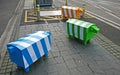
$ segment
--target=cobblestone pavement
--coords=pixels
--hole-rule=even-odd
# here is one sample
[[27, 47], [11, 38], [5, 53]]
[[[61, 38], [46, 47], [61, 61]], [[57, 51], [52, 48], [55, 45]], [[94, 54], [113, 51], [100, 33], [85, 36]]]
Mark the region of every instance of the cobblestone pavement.
[[[52, 48], [50, 52], [48, 57], [43, 57], [36, 62], [30, 66], [30, 72], [27, 73], [22, 70], [18, 70], [15, 64], [11, 62], [9, 58], [9, 54], [7, 52], [4, 58], [2, 66], [0, 69], [0, 75], [119, 75], [120, 73], [120, 47], [116, 45], [108, 39], [101, 34], [97, 34], [91, 41], [90, 43], [86, 45], [82, 45], [79, 40], [73, 39], [69, 39], [67, 36], [65, 29], [65, 23], [61, 21], [59, 21], [55, 22], [57, 23], [45, 21], [47, 22], [41, 24], [41, 22], [37, 24], [23, 24], [20, 26], [19, 37], [21, 37], [32, 32], [37, 31], [51, 31], [52, 35], [52, 39], [51, 37], [52, 43]], [[32, 3], [32, 0], [25, 0], [24, 9], [28, 9], [33, 7]], [[62, 1], [60, 1], [60, 3], [55, 0], [54, 0], [53, 5], [56, 6], [60, 7], [65, 3]], [[76, 6], [74, 3], [73, 6]], [[15, 38], [17, 38], [16, 36]]]
[[120, 48], [113, 44], [112, 47], [108, 47], [112, 44], [107, 44], [105, 43], [110, 43], [109, 40], [100, 34], [99, 34], [93, 39], [92, 39], [90, 43], [86, 45], [82, 45], [79, 40], [73, 39], [69, 39], [67, 36], [65, 29], [65, 23], [60, 21], [56, 23], [52, 23], [46, 22], [46, 24], [38, 24], [22, 25], [20, 26], [19, 37], [21, 37], [32, 32], [37, 31], [51, 31], [52, 35], [52, 48], [50, 52], [48, 57], [43, 57], [36, 62], [30, 66], [30, 72], [27, 73], [23, 70], [19, 70], [17, 69], [15, 64], [14, 64], [10, 61], [8, 53], [7, 52], [3, 62], [2, 67], [0, 70], [0, 75], [119, 75], [120, 73], [120, 61], [117, 59], [107, 51], [107, 49], [111, 49]]

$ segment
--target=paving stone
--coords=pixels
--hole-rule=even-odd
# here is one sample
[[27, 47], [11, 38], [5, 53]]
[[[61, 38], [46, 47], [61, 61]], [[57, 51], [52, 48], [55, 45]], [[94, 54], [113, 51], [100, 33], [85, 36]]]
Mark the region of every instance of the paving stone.
[[94, 59], [92, 60], [99, 61], [104, 61], [105, 60], [103, 56], [99, 55], [96, 55], [92, 57]]
[[76, 52], [70, 56], [74, 59], [82, 60], [81, 59], [81, 57], [79, 53]]
[[25, 75], [23, 72], [23, 70], [15, 70], [17, 71], [13, 71], [9, 74], [12, 75]]
[[11, 68], [9, 68], [5, 70], [7, 71], [5, 72], [9, 72], [10, 73], [12, 71]]
[[87, 55], [81, 55], [81, 59], [89, 65], [94, 65], [92, 66], [97, 65], [95, 60], [93, 60], [91, 56]]
[[53, 73], [48, 73], [48, 75], [59, 75], [59, 73], [57, 72], [51, 72]]
[[73, 59], [75, 63], [77, 66], [77, 67], [84, 66], [88, 65], [87, 62], [86, 62], [81, 59]]
[[56, 45], [60, 47], [64, 47], [64, 43], [62, 41], [62, 40], [56, 43]]
[[59, 35], [55, 35], [59, 32], [53, 31], [52, 30], [52, 34], [53, 38], [55, 38]]
[[88, 66], [91, 70], [92, 72], [97, 73], [104, 73], [104, 71], [98, 66], [93, 64], [89, 64]]
[[64, 50], [66, 51], [61, 51], [61, 56], [66, 56], [70, 55], [70, 51], [68, 50]]
[[12, 65], [7, 65], [7, 68], [12, 68]]
[[54, 59], [56, 60], [57, 64], [64, 63], [64, 62], [63, 58], [59, 56], [60, 57], [55, 57]]
[[70, 69], [70, 71], [71, 75], [83, 75], [76, 69], [78, 68], [74, 68]]
[[120, 66], [117, 65], [119, 64], [112, 64], [112, 69], [116, 70], [116, 71], [120, 72], [120, 68], [119, 70]]
[[105, 74], [108, 75], [119, 75], [120, 73], [120, 71], [118, 71], [115, 69], [111, 69], [113, 68], [105, 70]]
[[69, 69], [72, 68], [78, 67], [77, 66], [72, 58], [71, 60], [69, 60], [65, 61], [66, 64]]
[[[111, 71], [107, 70], [106, 72], [105, 70], [106, 75], [115, 75], [113, 71]], [[118, 75], [119, 75], [119, 74], [118, 73]]]
[[58, 31], [62, 31], [61, 30], [58, 26], [54, 28], [56, 29], [54, 30]]
[[63, 56], [64, 61], [72, 60], [73, 58], [70, 56], [64, 56], [63, 54], [62, 58]]
[[96, 75], [93, 73], [85, 73], [87, 74], [80, 73], [83, 75]]
[[8, 59], [4, 59], [3, 61], [4, 63], [8, 63], [9, 60]]
[[52, 65], [57, 64], [57, 61], [53, 58], [49, 58], [47, 59], [42, 63], [44, 63], [48, 65]]
[[64, 69], [58, 72], [59, 74], [60, 75], [70, 75], [69, 71], [66, 69]]
[[12, 75], [16, 75], [16, 71], [12, 71], [11, 74]]
[[[57, 37], [53, 40], [55, 40], [55, 42], [57, 45], [58, 46], [60, 45], [56, 43], [58, 43], [62, 41], [63, 40], [59, 39], [59, 36], [54, 36]], [[57, 34], [58, 34], [58, 33], [57, 32]], [[61, 45], [62, 45], [62, 44], [61, 43]]]
[[48, 55], [48, 58], [52, 58], [53, 56], [51, 50]]
[[20, 75], [38, 75], [36, 74], [43, 75], [47, 75], [46, 68], [45, 67], [47, 66], [42, 65], [44, 66], [40, 65], [39, 66], [39, 62], [38, 64], [32, 64], [30, 67], [30, 71], [28, 72], [23, 71], [25, 70], [18, 70], [19, 72], [17, 73], [21, 72], [19, 73], [24, 73]]
[[58, 71], [58, 72], [66, 70], [68, 70], [67, 65], [64, 63], [59, 63], [61, 64], [56, 64], [56, 68]]
[[17, 67], [12, 67], [12, 72], [16, 71], [17, 69]]
[[57, 46], [57, 45], [53, 39], [52, 44], [52, 50], [56, 50], [53, 48]]
[[79, 66], [76, 68], [80, 71], [81, 75], [86, 75], [94, 72], [89, 68], [90, 67], [83, 65], [85, 66]]
[[70, 48], [65, 46], [63, 47], [58, 47], [58, 48], [61, 52], [62, 54], [62, 52], [70, 50]]
[[47, 65], [45, 68], [47, 72], [47, 73], [51, 73], [56, 72], [58, 71], [57, 66], [57, 64], [53, 64], [55, 65]]
[[6, 64], [5, 62], [1, 65], [7, 67], [7, 63]]
[[120, 73], [120, 71], [114, 71], [114, 75], [119, 75]]
[[[42, 75], [48, 75], [47, 71], [43, 70], [45, 71], [38, 69], [36, 69], [32, 71], [34, 73], [26, 74], [27, 75], [39, 75], [37, 74]], [[41, 68], [42, 68], [42, 67], [41, 66]]]
[[6, 55], [4, 59], [4, 63], [5, 62], [9, 60], [9, 56]]
[[3, 75], [10, 75], [10, 73], [6, 73]]
[[104, 73], [94, 73], [94, 75], [107, 75]]
[[0, 72], [0, 75], [4, 75], [6, 74], [1, 74]]
[[[46, 24], [39, 24], [31, 25], [21, 26], [20, 28], [20, 32], [19, 36], [20, 36], [33, 32], [37, 30], [47, 30], [51, 31], [52, 35], [52, 46], [53, 46], [51, 51], [48, 57], [49, 58], [44, 58], [36, 62], [31, 66], [30, 67], [30, 71], [31, 72], [27, 73], [22, 70], [23, 71], [19, 71], [16, 69], [16, 65], [12, 66], [12, 68], [10, 71], [11, 63], [7, 55], [5, 62], [5, 63], [2, 64], [2, 66], [6, 66], [1, 70], [0, 75], [2, 75], [2, 73], [5, 73], [5, 69], [8, 74], [11, 70], [12, 72], [12, 74], [10, 75], [38, 75], [38, 73], [41, 75], [119, 75], [120, 73], [120, 69], [118, 65], [110, 55], [106, 55], [109, 53], [106, 53], [104, 48], [100, 47], [99, 44], [95, 44], [97, 43], [93, 40], [88, 44], [84, 46], [78, 40], [74, 39], [70, 39], [68, 38], [65, 30], [65, 26], [63, 24], [59, 23], [50, 23]], [[107, 46], [106, 44], [105, 46]], [[117, 65], [114, 65], [115, 64]], [[8, 65], [10, 66], [7, 66]]]
[[103, 70], [109, 69], [113, 67], [112, 66], [109, 62], [103, 61], [96, 61], [98, 65], [98, 67], [102, 69]]
[[5, 69], [0, 69], [0, 74], [1, 74], [5, 73]]
[[51, 52], [55, 51], [59, 51], [59, 48], [55, 46], [53, 46]]
[[52, 51], [53, 58], [54, 57], [59, 57], [60, 56], [60, 52], [58, 51]]
[[76, 49], [74, 46], [72, 50], [72, 47], [71, 50], [72, 54], [77, 55], [75, 54], [79, 54], [80, 56], [81, 52], [80, 49]]
[[1, 69], [6, 69], [7, 67], [2, 65]]

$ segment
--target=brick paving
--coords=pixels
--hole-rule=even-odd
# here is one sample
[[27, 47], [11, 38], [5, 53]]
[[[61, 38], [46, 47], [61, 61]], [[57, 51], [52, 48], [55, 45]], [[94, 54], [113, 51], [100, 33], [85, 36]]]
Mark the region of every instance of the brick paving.
[[[106, 38], [101, 34], [96, 35], [95, 38], [92, 39], [89, 44], [85, 45], [82, 45], [79, 40], [73, 39], [69, 39], [67, 36], [65, 29], [65, 23], [60, 21], [56, 22], [58, 23], [51, 22], [53, 23], [50, 23], [46, 21], [45, 24], [37, 23], [39, 24], [23, 24], [20, 26], [19, 37], [21, 37], [27, 34], [31, 33], [35, 31], [51, 31], [52, 35], [52, 48], [50, 52], [48, 57], [43, 57], [36, 62], [30, 66], [30, 72], [27, 73], [22, 70], [18, 70], [15, 64], [11, 62], [9, 58], [9, 54], [7, 52], [4, 58], [2, 66], [0, 69], [0, 75], [119, 75], [120, 73], [120, 57], [119, 53], [120, 47], [111, 42], [110, 40]], [[32, 0], [29, 1], [29, 3], [26, 2], [29, 0], [24, 0], [26, 1], [25, 4], [24, 9], [28, 9], [33, 7], [32, 3]], [[56, 0], [54, 0], [55, 4], [60, 8], [63, 2], [59, 3], [58, 4]]]
[[32, 32], [37, 31], [50, 31], [52, 34], [52, 48], [50, 52], [48, 57], [43, 57], [36, 62], [30, 66], [30, 72], [27, 73], [23, 70], [19, 70], [17, 69], [15, 64], [14, 64], [10, 61], [8, 53], [7, 52], [3, 62], [2, 67], [0, 71], [0, 75], [39, 75], [37, 74], [42, 75], [119, 75], [120, 73], [120, 63], [118, 59], [117, 59], [106, 50], [99, 42], [101, 41], [99, 36], [103, 36], [100, 34], [99, 34], [93, 39], [92, 39], [90, 43], [86, 45], [82, 45], [77, 39], [69, 39], [67, 36], [65, 29], [65, 23], [60, 21], [56, 23], [49, 23], [49, 22], [45, 24], [40, 24], [22, 25], [20, 26], [19, 37], [21, 37]]

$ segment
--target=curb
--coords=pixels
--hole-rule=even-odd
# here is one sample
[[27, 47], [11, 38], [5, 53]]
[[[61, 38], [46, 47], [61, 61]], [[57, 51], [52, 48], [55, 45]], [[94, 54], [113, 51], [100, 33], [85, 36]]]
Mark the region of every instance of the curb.
[[12, 38], [15, 33], [19, 31], [17, 31], [19, 24], [20, 26], [21, 13], [23, 9], [24, 1], [25, 0], [20, 0], [13, 14], [13, 15], [9, 21], [7, 25], [5, 30], [0, 39], [1, 43], [0, 41], [0, 49], [1, 47], [0, 54], [1, 52], [0, 57], [0, 67], [1, 69], [1, 65], [3, 61], [3, 59], [7, 50], [6, 48], [6, 44], [10, 42], [10, 41], [14, 39]]

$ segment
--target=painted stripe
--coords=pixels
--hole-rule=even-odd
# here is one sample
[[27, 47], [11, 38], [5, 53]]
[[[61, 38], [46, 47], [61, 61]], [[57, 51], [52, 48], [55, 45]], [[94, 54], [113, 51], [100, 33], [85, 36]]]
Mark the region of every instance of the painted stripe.
[[79, 39], [83, 40], [80, 38], [84, 38], [82, 37], [84, 36], [81, 37], [82, 34], [83, 36], [83, 33], [84, 32], [80, 32], [84, 29], [81, 30], [81, 24], [85, 23], [82, 21], [78, 21], [74, 24], [78, 26], [78, 30], [77, 28], [78, 32], [78, 37]]
[[73, 9], [71, 9], [71, 13], [73, 19], [74, 18]]
[[39, 39], [39, 41], [42, 39], [44, 39], [40, 36], [36, 35], [32, 35], [33, 38]]
[[36, 43], [39, 50], [40, 55], [43, 56], [45, 54], [41, 43], [40, 41]]
[[44, 33], [44, 31], [39, 31], [33, 34], [34, 35], [39, 35]]
[[20, 41], [15, 41], [17, 42], [12, 42], [12, 44], [17, 44], [26, 48], [30, 46], [30, 44]]
[[68, 34], [69, 36], [70, 34], [69, 24], [70, 23], [66, 22], [66, 30], [68, 31], [66, 31]]
[[74, 30], [75, 32], [74, 28], [75, 24], [74, 26], [74, 22], [72, 25], [72, 31], [73, 37], [75, 37]]
[[43, 38], [41, 41], [42, 45], [45, 55], [49, 54], [48, 53], [45, 41]]
[[18, 49], [22, 51], [22, 50], [26, 48], [17, 44], [12, 44], [13, 46], [18, 48]]
[[26, 37], [22, 39], [30, 40], [34, 42], [36, 42], [40, 40], [33, 37]]
[[64, 8], [64, 13], [65, 15], [63, 16], [67, 17], [67, 8]]
[[69, 12], [68, 11], [69, 9], [68, 8], [66, 9], [67, 15], [68, 19], [70, 16]]
[[34, 63], [37, 59], [37, 57], [32, 46], [28, 46], [30, 47], [27, 47], [27, 49], [32, 60]]
[[87, 23], [88, 25], [88, 22], [87, 22], [85, 22], [81, 24], [80, 27], [80, 39], [83, 40], [84, 40], [84, 29]]
[[72, 17], [72, 13], [71, 12], [72, 8], [70, 7], [68, 7], [68, 12], [70, 17]]
[[25, 58], [29, 65], [33, 63], [31, 56], [30, 57], [29, 53], [27, 49], [24, 49], [22, 52], [22, 54]]
[[78, 26], [78, 37], [80, 40], [80, 26]]
[[48, 35], [43, 34], [46, 32], [42, 31], [39, 31], [41, 32], [38, 32], [32, 35], [34, 35], [39, 36], [43, 38], [47, 36]]
[[87, 27], [89, 23], [88, 22], [85, 22], [79, 26], [83, 27]]
[[62, 12], [61, 10], [62, 16], [65, 16], [64, 9], [62, 6]]
[[47, 35], [43, 34], [39, 34], [41, 35], [37, 35], [43, 38], [47, 37]]
[[71, 36], [72, 34], [72, 25], [73, 24], [69, 23], [69, 30]]
[[35, 42], [27, 39], [18, 39], [17, 41], [23, 42], [29, 44], [30, 45], [34, 43]]
[[[48, 36], [43, 33], [37, 34], [39, 33], [32, 35], [30, 36], [33, 37], [37, 37], [44, 38]], [[40, 39], [39, 38], [39, 40], [40, 40]]]
[[[72, 24], [74, 24], [74, 22], [78, 21], [75, 19], [70, 19], [66, 22], [68, 23], [67, 26], [67, 30], [69, 35], [73, 35], [73, 31], [74, 29]], [[73, 28], [73, 29], [72, 30], [72, 28]]]
[[74, 28], [75, 32], [74, 30], [75, 34], [74, 32], [76, 38], [78, 38], [78, 26], [75, 25]]
[[[50, 45], [51, 44], [47, 45], [46, 43], [48, 43], [49, 42], [50, 44], [50, 42], [49, 41], [47, 38], [46, 41], [45, 39], [47, 36], [44, 31], [42, 32], [37, 32], [36, 35], [35, 33], [33, 37], [32, 35], [32, 37], [40, 39], [41, 37], [41, 39], [37, 44], [40, 51], [41, 55], [48, 54], [47, 48], [48, 49], [50, 49]], [[48, 42], [47, 42], [46, 42], [47, 40]], [[43, 39], [42, 40], [42, 38], [43, 38]]]
[[76, 8], [73, 7], [73, 10], [74, 18], [76, 18]]
[[84, 37], [84, 27], [80, 27], [80, 39], [83, 40], [85, 39], [83, 39]]
[[40, 58], [41, 55], [42, 57], [44, 53], [42, 52], [41, 54], [40, 51], [42, 49], [37, 48], [39, 47], [37, 44], [38, 41], [40, 41], [41, 37], [38, 39], [34, 37], [27, 37], [22, 39], [24, 40], [24, 41], [28, 43], [32, 43], [32, 45], [34, 49], [35, 55], [36, 53], [37, 58]]
[[50, 45], [51, 48], [51, 36], [49, 34], [48, 38]]
[[76, 10], [73, 10], [74, 16], [75, 19], [76, 17]]
[[74, 38], [76, 35], [77, 37], [76, 32], [79, 31], [75, 29], [75, 26], [78, 26], [74, 24], [79, 21], [75, 19], [73, 19], [72, 28]]
[[25, 55], [22, 55], [25, 68], [28, 68], [29, 66], [29, 65], [25, 57], [23, 56]]
[[[36, 42], [32, 41], [28, 39], [23, 39], [23, 41], [32, 45], [33, 49], [36, 55], [37, 58], [40, 58], [41, 55], [40, 55], [39, 50], [37, 45]], [[38, 42], [38, 41], [37, 42]]]
[[48, 51], [51, 49], [50, 44], [48, 37], [44, 38], [45, 40], [46, 46]]
[[80, 21], [77, 20], [77, 22], [73, 23], [78, 26], [79, 25], [84, 22]]
[[41, 34], [45, 33], [45, 31], [38, 31], [35, 33]]
[[75, 19], [70, 19], [66, 22], [71, 23], [73, 23], [78, 20]]
[[32, 46], [36, 55], [37, 59], [41, 57], [37, 44], [37, 42], [35, 42]]

